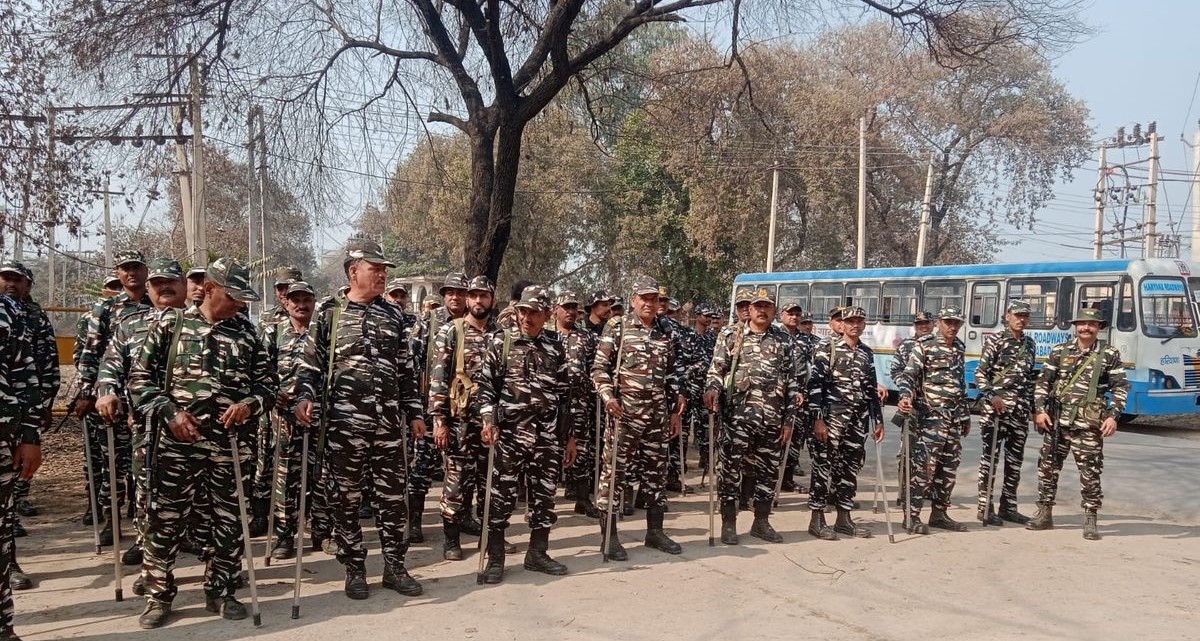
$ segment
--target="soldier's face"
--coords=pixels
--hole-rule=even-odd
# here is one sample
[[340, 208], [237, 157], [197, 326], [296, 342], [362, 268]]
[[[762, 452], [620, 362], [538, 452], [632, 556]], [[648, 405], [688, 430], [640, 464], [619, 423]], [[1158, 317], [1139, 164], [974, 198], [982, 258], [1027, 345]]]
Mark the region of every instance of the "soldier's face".
[[[854, 338], [860, 337], [865, 329], [866, 323], [865, 318], [859, 317], [856, 317], [846, 320], [837, 321], [843, 334]], [[831, 326], [834, 324], [831, 321]]]
[[1014, 331], [1023, 331], [1028, 325], [1030, 318], [1030, 314], [1022, 314], [1006, 313], [1005, 319], [1008, 327]]
[[606, 301], [601, 301], [592, 304], [590, 308], [590, 314], [601, 320], [608, 320], [612, 314], [612, 306], [610, 302]]
[[350, 266], [349, 271], [350, 284], [352, 288], [374, 296], [383, 295], [387, 273], [387, 266], [380, 264], [372, 263], [365, 260], [359, 260]]
[[746, 302], [736, 304], [736, 316], [739, 321], [744, 322], [749, 319], [750, 309], [750, 305]]
[[1093, 321], [1080, 321], [1073, 324], [1078, 337], [1089, 339], [1095, 339], [1101, 328], [1099, 322]]
[[451, 316], [458, 317], [466, 312], [467, 302], [467, 291], [462, 289], [448, 289], [443, 296], [444, 305], [449, 311]]
[[794, 308], [793, 309], [787, 310], [781, 313], [780, 317], [783, 325], [790, 330], [794, 331], [798, 328], [800, 315], [799, 311]]
[[205, 304], [208, 308], [213, 318], [218, 321], [231, 318], [237, 314], [240, 309], [244, 308], [246, 304], [236, 300], [230, 296], [226, 288], [206, 280], [205, 287]]
[[951, 339], [957, 336], [962, 325], [962, 321], [951, 319], [940, 319], [938, 322], [938, 327], [940, 335], [946, 339]]
[[635, 315], [644, 323], [648, 324], [653, 321], [657, 315], [659, 307], [659, 295], [655, 293], [642, 294], [634, 295], [630, 300], [631, 307]]
[[555, 315], [556, 321], [559, 325], [567, 327], [571, 326], [577, 321], [579, 310], [578, 304], [568, 304], [566, 305], [559, 305], [555, 307]]
[[148, 274], [148, 267], [142, 263], [136, 262], [131, 262], [117, 266], [117, 274], [124, 288], [129, 289], [136, 289], [142, 287], [146, 282]]
[[306, 324], [310, 321], [315, 307], [315, 300], [314, 296], [305, 292], [298, 292], [288, 297], [285, 301], [285, 306], [291, 318]]
[[668, 303], [666, 298], [660, 296], [659, 301], [657, 306], [659, 315], [666, 315], [668, 312]]
[[187, 278], [187, 296], [189, 300], [197, 304], [203, 302], [205, 296], [204, 281], [204, 276], [199, 275]]
[[494, 303], [494, 295], [486, 291], [476, 290], [468, 293], [466, 297], [466, 301], [470, 314], [477, 319], [481, 319], [487, 316], [491, 309]]
[[775, 316], [775, 304], [765, 301], [760, 301], [751, 305], [750, 316], [751, 322], [758, 326], [769, 325]]
[[286, 302], [287, 298], [287, 291], [289, 286], [285, 284], [275, 285], [275, 294], [277, 302], [282, 305]]
[[845, 324], [843, 320], [839, 318], [835, 319], [831, 319], [829, 323], [831, 331], [835, 334], [840, 334], [844, 333], [845, 329]]
[[0, 282], [3, 286], [4, 293], [16, 299], [23, 299], [28, 296], [30, 290], [31, 284], [24, 276], [15, 273], [5, 272], [0, 277]]
[[806, 321], [799, 324], [799, 331], [810, 334], [813, 332], [814, 325], [812, 321]]
[[186, 299], [186, 280], [179, 278], [156, 278], [148, 280], [148, 290], [152, 303], [157, 309], [164, 309], [170, 307], [183, 307]]
[[932, 333], [933, 329], [933, 321], [922, 321], [914, 324], [914, 330], [915, 336], [920, 337]]
[[532, 308], [523, 306], [517, 308], [517, 319], [519, 328], [522, 334], [533, 337], [538, 336], [544, 327], [545, 323], [549, 316], [549, 310], [540, 309], [536, 310]]
[[712, 323], [712, 319], [710, 317], [703, 315], [696, 316], [695, 323], [696, 331], [700, 333], [705, 333]]

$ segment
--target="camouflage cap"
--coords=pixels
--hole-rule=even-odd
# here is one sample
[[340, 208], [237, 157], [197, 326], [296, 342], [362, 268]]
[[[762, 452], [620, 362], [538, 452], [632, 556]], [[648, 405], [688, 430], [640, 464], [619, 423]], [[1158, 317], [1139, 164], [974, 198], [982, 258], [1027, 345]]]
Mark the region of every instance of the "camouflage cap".
[[352, 238], [347, 241], [343, 263], [344, 267], [357, 260], [363, 260], [375, 264], [379, 264], [395, 268], [395, 264], [384, 257], [382, 247], [378, 242], [365, 238]]
[[114, 254], [114, 265], [119, 267], [120, 266], [132, 263], [139, 263], [146, 266], [146, 261], [145, 257], [140, 251], [134, 250], [124, 250]]
[[813, 316], [811, 312], [807, 311], [802, 311], [800, 315], [799, 323], [813, 323]]
[[774, 304], [774, 298], [769, 290], [765, 287], [759, 287], [750, 293], [748, 301], [752, 304], [763, 302]]
[[676, 312], [681, 309], [681, 305], [680, 301], [674, 298], [668, 297], [667, 302], [667, 308], [669, 312]]
[[569, 305], [579, 305], [580, 301], [574, 291], [570, 290], [564, 290], [559, 293], [555, 300], [555, 305], [562, 307]]
[[225, 288], [228, 294], [233, 298], [241, 302], [255, 302], [260, 300], [259, 295], [250, 288], [251, 278], [249, 270], [235, 259], [227, 257], [222, 257], [213, 262], [207, 270], [206, 279]]
[[586, 306], [588, 308], [595, 304], [605, 302], [612, 303], [616, 298], [608, 294], [606, 290], [601, 289], [593, 292]]
[[466, 288], [468, 292], [473, 291], [484, 291], [493, 294], [495, 289], [493, 284], [488, 277], [481, 275], [473, 278], [469, 281]]
[[704, 315], [713, 318], [719, 318], [723, 315], [717, 308], [713, 307], [707, 307], [704, 312]]
[[669, 298], [669, 288], [663, 284], [658, 285], [658, 291], [660, 298]]
[[276, 269], [274, 273], [274, 286], [289, 285], [303, 280], [302, 272], [297, 267], [285, 266]]
[[286, 296], [290, 297], [294, 294], [301, 293], [306, 293], [315, 296], [315, 292], [312, 286], [308, 283], [302, 280], [297, 281], [289, 284]]
[[829, 320], [839, 320], [844, 318], [844, 313], [846, 310], [846, 308], [841, 306], [837, 306], [830, 310], [829, 315]]
[[515, 308], [528, 308], [537, 311], [543, 311], [550, 308], [550, 298], [549, 293], [545, 288], [538, 285], [532, 285], [525, 288], [522, 292], [520, 300], [515, 303]]
[[633, 282], [631, 294], [634, 295], [659, 294], [659, 285], [657, 280], [651, 277], [645, 276], [638, 276]]
[[1028, 302], [1020, 300], [1012, 300], [1009, 304], [1005, 312], [1018, 315], [1024, 314], [1026, 315], [1031, 314], [1032, 309], [1030, 304]]
[[791, 300], [783, 304], [780, 309], [785, 312], [789, 312], [794, 310], [802, 312], [803, 310], [802, 306], [800, 302], [795, 300]]
[[196, 276], [205, 277], [207, 270], [207, 268], [203, 266], [195, 266], [188, 270], [186, 277], [190, 279]]
[[156, 278], [167, 279], [172, 280], [184, 278], [184, 273], [182, 267], [178, 261], [168, 258], [157, 258], [150, 261], [148, 280], [152, 280]]
[[735, 306], [745, 303], [749, 303], [753, 295], [753, 289], [740, 289], [735, 294]]
[[22, 263], [17, 261], [8, 261], [0, 265], [0, 273], [15, 273], [25, 278], [32, 283], [34, 279], [32, 271]]
[[961, 309], [956, 306], [947, 306], [941, 308], [938, 313], [938, 320], [956, 320], [961, 322], [965, 318]]
[[867, 316], [866, 310], [861, 307], [852, 305], [841, 309], [841, 316], [842, 320], [848, 320], [854, 318], [861, 318], [865, 319]]
[[464, 273], [458, 272], [449, 272], [446, 276], [441, 287], [437, 290], [439, 295], [444, 295], [447, 290], [454, 289], [469, 290], [469, 282]]
[[427, 296], [423, 301], [423, 306], [429, 306], [435, 308], [440, 308], [443, 302], [436, 297], [432, 296]]
[[916, 313], [913, 318], [913, 323], [933, 322], [935, 319], [933, 314], [929, 312], [923, 310]]
[[614, 309], [624, 309], [624, 299], [619, 296], [614, 296], [612, 302], [611, 307]]
[[108, 275], [104, 282], [103, 286], [107, 289], [113, 289], [118, 290], [122, 288], [123, 286], [119, 277], [114, 271]]
[[395, 278], [388, 282], [385, 291], [387, 293], [391, 293], [397, 291], [405, 291], [407, 294], [407, 289], [405, 283], [399, 278]]
[[1107, 325], [1108, 321], [1100, 310], [1096, 308], [1081, 308], [1075, 312], [1075, 314], [1071, 321], [1072, 323], [1089, 322], [1095, 322], [1100, 323], [1102, 327]]

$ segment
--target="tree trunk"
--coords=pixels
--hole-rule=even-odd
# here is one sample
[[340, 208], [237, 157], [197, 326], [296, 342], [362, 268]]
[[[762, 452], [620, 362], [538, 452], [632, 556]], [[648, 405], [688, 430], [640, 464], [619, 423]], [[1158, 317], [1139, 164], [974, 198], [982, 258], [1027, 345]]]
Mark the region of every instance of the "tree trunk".
[[[478, 124], [469, 134], [471, 146], [471, 192], [470, 208], [465, 222], [463, 256], [463, 267], [468, 277], [484, 273], [486, 262], [485, 239], [488, 231], [495, 177], [495, 156], [494, 152], [495, 126]], [[452, 229], [446, 233], [454, 233]]]
[[503, 122], [495, 129], [472, 136], [472, 197], [464, 248], [464, 265], [468, 276], [485, 275], [495, 283], [511, 236], [512, 212], [519, 168], [523, 129], [523, 124]]

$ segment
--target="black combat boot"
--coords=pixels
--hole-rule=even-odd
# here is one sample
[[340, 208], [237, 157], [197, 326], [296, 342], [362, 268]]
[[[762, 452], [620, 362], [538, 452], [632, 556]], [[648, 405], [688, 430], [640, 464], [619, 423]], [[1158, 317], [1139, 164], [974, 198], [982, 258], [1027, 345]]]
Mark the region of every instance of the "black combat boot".
[[823, 510], [811, 510], [810, 523], [808, 527], [808, 532], [815, 537], [822, 540], [838, 540], [837, 533], [830, 527], [826, 523]]
[[567, 567], [551, 558], [547, 553], [548, 545], [549, 528], [531, 529], [529, 545], [523, 564], [525, 569], [550, 575], [559, 576], [569, 573]]
[[293, 537], [279, 537], [276, 541], [271, 553], [271, 558], [275, 560], [287, 560], [296, 557], [296, 551]]
[[736, 545], [740, 542], [737, 530], [736, 522], [738, 510], [735, 500], [728, 500], [721, 503], [720, 511], [721, 519], [721, 528], [720, 539], [723, 544], [730, 545]]
[[1012, 523], [1023, 525], [1028, 524], [1031, 520], [1029, 517], [1022, 514], [1014, 508], [1010, 509], [1002, 507], [998, 515], [999, 519]]
[[628, 560], [628, 554], [621, 544], [617, 530], [616, 523], [617, 519], [615, 515], [612, 519], [607, 519], [603, 518], [600, 520], [601, 528], [601, 545], [602, 552], [604, 552], [605, 526], [607, 520], [608, 543], [606, 556], [608, 560], [623, 561]]
[[269, 499], [262, 499], [256, 498], [251, 500], [251, 509], [252, 517], [249, 524], [249, 532], [251, 537], [257, 537], [265, 535], [267, 531], [267, 527], [269, 504]]
[[750, 535], [770, 543], [780, 543], [784, 540], [771, 525], [769, 521], [769, 517], [771, 510], [771, 501], [757, 501], [754, 505], [754, 518], [750, 531]]
[[988, 508], [985, 513], [985, 507], [980, 506], [977, 510], [977, 518], [984, 526], [1002, 526], [1004, 522], [1000, 517], [996, 515], [994, 509]]
[[217, 613], [221, 614], [222, 618], [229, 620], [244, 620], [247, 616], [247, 610], [245, 606], [232, 595], [227, 595], [219, 597], [210, 597], [206, 595], [206, 599], [205, 610], [211, 613]]
[[[643, 510], [647, 509], [649, 498], [648, 494], [643, 486], [639, 486], [636, 495], [636, 499], [634, 503], [634, 508]], [[627, 516], [631, 516], [632, 512], [625, 515]]]
[[145, 583], [143, 575], [139, 573], [133, 584], [132, 589], [133, 594], [139, 596], [145, 596]]
[[99, 544], [102, 546], [109, 546], [113, 545], [113, 526], [110, 518], [101, 517], [102, 519], [102, 528], [99, 535]]
[[590, 497], [590, 480], [582, 480], [575, 484], [575, 494], [576, 500], [574, 508], [575, 513], [584, 515], [590, 518], [599, 518], [601, 514], [592, 501]]
[[386, 562], [382, 579], [382, 584], [384, 588], [393, 590], [405, 596], [420, 596], [423, 592], [423, 587], [408, 572], [404, 565], [394, 565]]
[[443, 518], [443, 530], [444, 534], [443, 555], [444, 560], [458, 561], [463, 559], [463, 553], [460, 541], [460, 529], [459, 524], [452, 519]]
[[851, 517], [850, 510], [837, 509], [837, 518], [833, 529], [838, 534], [859, 538], [870, 538], [872, 535], [871, 531], [864, 527], [857, 525]]
[[576, 483], [568, 483], [564, 485], [564, 500], [570, 500], [577, 499], [579, 495]]
[[754, 490], [754, 483], [748, 474], [743, 473], [740, 488], [740, 496], [738, 504], [739, 511], [747, 511], [751, 509], [750, 500]]
[[140, 566], [143, 562], [144, 556], [142, 548], [136, 541], [126, 550], [122, 553], [121, 560], [122, 565], [131, 566]]
[[18, 518], [14, 518], [13, 523], [13, 535], [15, 538], [19, 538], [28, 536], [28, 532], [23, 526]]
[[621, 499], [621, 511], [620, 513], [622, 517], [629, 517], [634, 515], [635, 508], [633, 499], [631, 497], [633, 493], [632, 487], [627, 490], [620, 493]]
[[463, 534], [470, 536], [480, 536], [482, 532], [482, 525], [480, 521], [475, 518], [471, 512], [467, 510], [463, 510], [457, 514], [459, 531]]
[[796, 484], [794, 478], [796, 467], [792, 462], [784, 466], [783, 481], [782, 479], [781, 491], [791, 492], [796, 490]]
[[1052, 506], [1038, 502], [1035, 514], [1026, 525], [1026, 529], [1033, 530], [1047, 530], [1053, 528], [1052, 510]]
[[922, 522], [918, 514], [913, 514], [909, 519], [905, 525], [906, 529], [909, 534], [928, 535], [930, 532], [928, 525]]
[[345, 579], [344, 592], [349, 599], [360, 600], [369, 598], [369, 590], [366, 578], [365, 564], [358, 562], [346, 563], [345, 570]]
[[944, 509], [938, 508], [931, 508], [928, 526], [950, 531], [961, 532], [967, 531], [966, 525], [956, 521], [951, 518]]
[[488, 544], [486, 552], [487, 558], [486, 564], [481, 578], [484, 584], [497, 584], [502, 583], [505, 564], [504, 535], [503, 530], [489, 530]]
[[90, 499], [88, 503], [85, 507], [85, 511], [82, 516], [80, 520], [81, 525], [85, 526], [92, 526], [94, 519], [91, 508], [91, 504]]
[[1102, 539], [1098, 531], [1097, 518], [1097, 511], [1093, 509], [1089, 509], [1085, 511], [1085, 518], [1083, 528], [1083, 539], [1091, 541], [1096, 541]]
[[139, 626], [143, 629], [155, 629], [163, 626], [166, 622], [171, 610], [171, 604], [149, 600], [142, 614], [139, 618]]
[[16, 502], [15, 509], [20, 516], [29, 517], [37, 516], [39, 512], [37, 508], [27, 499], [21, 499]]
[[666, 535], [663, 529], [664, 514], [661, 508], [651, 506], [647, 511], [647, 530], [644, 543], [647, 547], [654, 548], [669, 554], [676, 555], [682, 552], [681, 546]]
[[410, 493], [408, 496], [408, 509], [407, 514], [409, 529], [409, 533], [407, 539], [408, 543], [424, 543], [424, 537], [422, 527], [422, 519], [425, 503], [425, 493]]
[[12, 590], [21, 591], [34, 588], [32, 579], [22, 570], [18, 563], [14, 561], [11, 566], [10, 581], [10, 586]]

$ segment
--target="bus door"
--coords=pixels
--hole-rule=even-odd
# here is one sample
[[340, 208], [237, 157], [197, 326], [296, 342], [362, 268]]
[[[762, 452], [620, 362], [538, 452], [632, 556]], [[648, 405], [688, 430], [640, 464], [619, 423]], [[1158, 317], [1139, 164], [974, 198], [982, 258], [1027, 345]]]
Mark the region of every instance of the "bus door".
[[1115, 322], [1113, 314], [1115, 307], [1116, 281], [1107, 282], [1092, 282], [1082, 283], [1078, 285], [1076, 298], [1077, 302], [1077, 309], [1083, 309], [1087, 308], [1100, 310], [1101, 316], [1108, 322], [1105, 329], [1101, 331], [1100, 339], [1111, 343], [1111, 335]]

